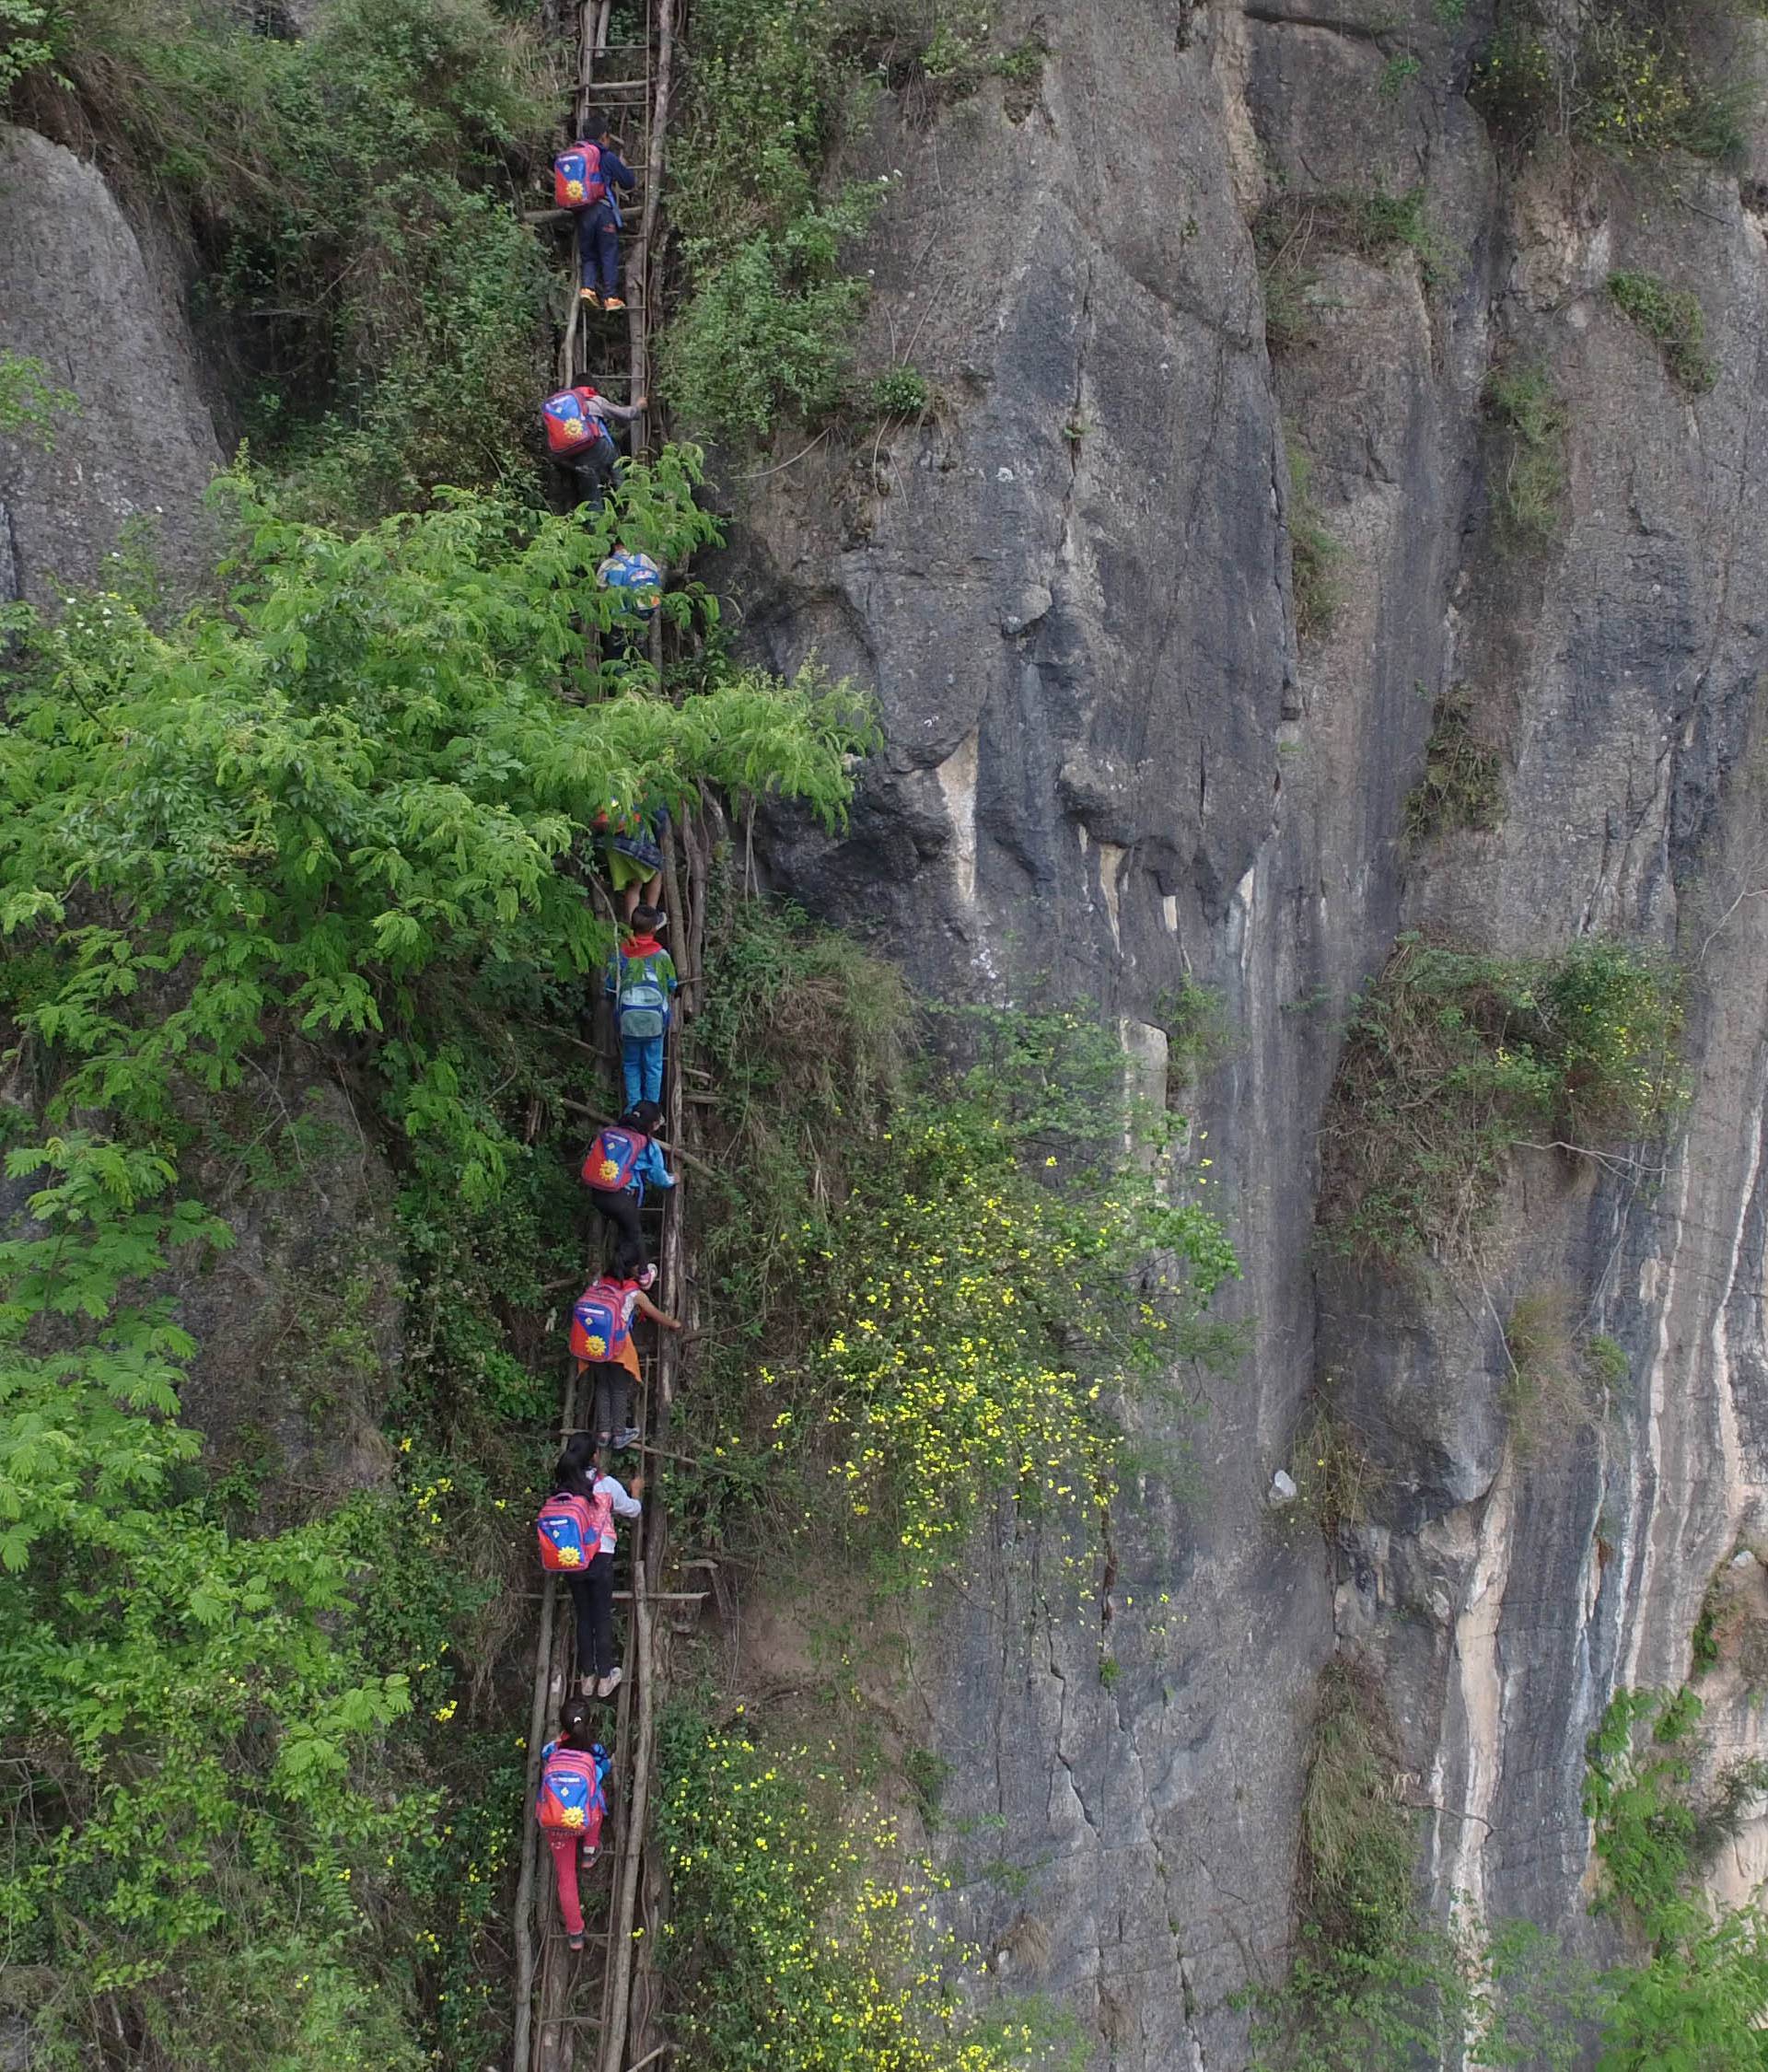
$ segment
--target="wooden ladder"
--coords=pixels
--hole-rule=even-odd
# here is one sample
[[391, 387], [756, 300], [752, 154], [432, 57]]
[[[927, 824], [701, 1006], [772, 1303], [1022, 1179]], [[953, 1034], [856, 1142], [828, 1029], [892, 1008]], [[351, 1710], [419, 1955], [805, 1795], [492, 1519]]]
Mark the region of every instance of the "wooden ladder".
[[[612, 0], [581, 0], [578, 15], [579, 54], [573, 112], [579, 127], [593, 108], [607, 114], [611, 131], [629, 150], [623, 154], [639, 179], [634, 197], [623, 198], [622, 297], [626, 302], [625, 367], [617, 368], [618, 331], [611, 319], [583, 306], [574, 290], [560, 355], [561, 388], [587, 379], [618, 402], [648, 393], [657, 304], [655, 256], [659, 245], [658, 220], [672, 74], [675, 66], [678, 0], [646, 0], [647, 37], [641, 44], [610, 44], [607, 40]], [[650, 448], [649, 413], [633, 421], [631, 448], [635, 457]]]
[[[552, 1867], [532, 1817], [542, 1749], [576, 1676], [573, 1608], [551, 1575], [543, 1580], [529, 1721], [522, 1861], [514, 1923], [517, 1972], [513, 2072], [618, 2072], [655, 2059], [650, 2031], [655, 1996], [647, 1939], [634, 1940], [641, 1915], [648, 1915], [657, 1877], [646, 1878], [646, 1840], [658, 1705], [669, 1626], [657, 1617], [705, 1594], [665, 1589], [669, 1526], [648, 1493], [643, 1517], [622, 1530], [623, 1672], [612, 1730], [608, 1815], [600, 1854], [580, 1880], [586, 1924], [585, 1950], [571, 1952], [552, 1890]], [[579, 301], [574, 244], [570, 308], [560, 348], [560, 386], [588, 380], [617, 402], [647, 393], [657, 308], [658, 213], [680, 0], [645, 0], [646, 40], [633, 44], [609, 42], [613, 0], [580, 0], [576, 16], [578, 52], [573, 116], [580, 128], [591, 108], [602, 111], [639, 180], [634, 196], [622, 198], [623, 327]], [[683, 1264], [684, 1162], [667, 1151], [679, 1184], [647, 1201], [641, 1211], [650, 1252], [659, 1267], [655, 1295], [661, 1308], [691, 1321], [693, 1299]], [[665, 845], [667, 901], [678, 959], [697, 957], [704, 914], [704, 848], [697, 830], [683, 830], [689, 868], [680, 870], [674, 832]], [[658, 1341], [642, 1358], [633, 1414], [648, 1444], [661, 1443], [677, 1387], [677, 1338], [640, 1323], [641, 1337]], [[680, 1144], [685, 1120], [680, 1051], [694, 990], [685, 984], [666, 1052], [664, 1145]], [[579, 1384], [572, 1361], [564, 1390], [561, 1440], [594, 1415], [587, 1381]], [[651, 448], [650, 413], [633, 421], [631, 448], [635, 458]], [[652, 655], [660, 670], [660, 622], [652, 623]]]

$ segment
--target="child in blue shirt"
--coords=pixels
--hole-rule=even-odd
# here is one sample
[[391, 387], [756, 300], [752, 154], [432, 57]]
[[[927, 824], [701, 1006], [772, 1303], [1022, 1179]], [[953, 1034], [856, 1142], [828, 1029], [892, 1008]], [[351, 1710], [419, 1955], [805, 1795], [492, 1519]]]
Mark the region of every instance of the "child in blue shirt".
[[620, 1030], [624, 1098], [628, 1110], [641, 1102], [661, 1103], [665, 1035], [671, 1019], [670, 1003], [679, 984], [672, 959], [655, 936], [665, 916], [654, 905], [639, 904], [632, 914], [633, 935], [621, 945], [609, 963], [604, 991], [614, 1005]]

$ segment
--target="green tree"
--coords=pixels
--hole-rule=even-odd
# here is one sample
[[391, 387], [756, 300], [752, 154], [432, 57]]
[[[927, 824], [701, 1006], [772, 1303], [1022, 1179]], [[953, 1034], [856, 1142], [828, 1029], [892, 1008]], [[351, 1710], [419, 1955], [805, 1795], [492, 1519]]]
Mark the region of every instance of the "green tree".
[[[32, 1190], [0, 1244], [0, 1730], [12, 1759], [0, 1781], [0, 1919], [48, 2065], [75, 2067], [134, 2037], [141, 2062], [219, 2072], [243, 2063], [394, 2072], [426, 2062], [425, 2025], [474, 2063], [484, 2038], [423, 1986], [445, 1948], [471, 1965], [520, 1810], [506, 1728], [456, 1764], [500, 1810], [478, 1814], [425, 1770], [424, 1741], [455, 1718], [445, 1649], [493, 1586], [454, 1547], [474, 1468], [401, 1449], [385, 1485], [275, 1531], [226, 1484], [205, 1489], [200, 1438], [178, 1414], [192, 1341], [175, 1317], [167, 1279], [233, 1240], [180, 1170], [265, 1042], [325, 1044], [389, 1123], [428, 1267], [464, 1308], [469, 1282], [436, 1232], [471, 1233], [510, 1196], [528, 1228], [528, 1105], [552, 1093], [532, 1030], [569, 1017], [612, 937], [584, 867], [598, 820], [619, 797], [785, 794], [838, 821], [871, 727], [853, 695], [807, 672], [791, 684], [710, 662], [690, 693], [665, 696], [595, 569], [614, 536], [672, 563], [712, 531], [693, 503], [694, 455], [672, 451], [633, 476], [617, 515], [537, 518], [506, 500], [461, 493], [348, 538], [289, 518], [259, 483], [235, 476], [217, 497], [234, 535], [226, 593], [169, 623], [125, 589], [75, 599], [55, 621], [9, 609], [20, 665], [0, 728], [0, 997], [30, 1106], [4, 1109], [7, 1176]], [[462, 1332], [495, 1385], [527, 1398], [476, 1317]], [[680, 625], [710, 621], [712, 603], [690, 586], [662, 606]]]

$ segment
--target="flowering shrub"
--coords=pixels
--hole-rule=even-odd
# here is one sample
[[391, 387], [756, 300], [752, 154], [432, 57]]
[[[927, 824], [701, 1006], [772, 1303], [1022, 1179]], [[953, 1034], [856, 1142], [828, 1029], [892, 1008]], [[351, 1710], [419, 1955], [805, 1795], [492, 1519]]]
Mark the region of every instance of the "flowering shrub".
[[[1151, 1149], [1146, 1169], [1127, 1162], [1124, 1057], [1111, 1034], [1072, 1012], [946, 1011], [954, 1042], [973, 1062], [913, 1094], [903, 1091], [895, 1060], [906, 1004], [867, 973], [867, 960], [791, 910], [748, 902], [722, 916], [707, 955], [712, 1006], [696, 1028], [720, 1094], [718, 1164], [731, 1193], [705, 1235], [716, 1270], [720, 1337], [680, 1409], [704, 1471], [677, 1481], [671, 1502], [706, 1536], [727, 1536], [745, 1514], [765, 1519], [765, 1538], [832, 1532], [878, 1576], [925, 1585], [1002, 1495], [1031, 1506], [1049, 1498], [1096, 1523], [1111, 1497], [1125, 1449], [1114, 1414], [1123, 1395], [1157, 1387], [1182, 1358], [1223, 1349], [1203, 1310], [1238, 1264], [1219, 1219], [1202, 1205], [1210, 1160], [1182, 1172], [1171, 1153], [1177, 1123], [1163, 1112], [1137, 1123]], [[818, 1003], [814, 1039], [800, 1027], [803, 1002]], [[753, 1113], [764, 1102], [774, 1127], [758, 1132]]]
[[960, 1985], [977, 1959], [936, 1922], [934, 1901], [941, 1882], [926, 1865], [903, 1860], [890, 1823], [851, 1820], [841, 1810], [845, 1780], [834, 1743], [763, 1748], [742, 1719], [722, 1730], [685, 1707], [666, 1716], [659, 1742], [663, 1775], [657, 1833], [668, 1855], [672, 1906], [662, 1931], [662, 1962], [672, 1990], [672, 2025], [682, 2059], [707, 2072], [764, 2063], [781, 2072], [983, 2072], [1049, 2060], [1049, 2037], [1029, 2019], [978, 2023], [967, 2012]]
[[[878, 1519], [910, 1581], [925, 1582], [969, 1534], [982, 1507], [1004, 1490], [1033, 1505], [1046, 1496], [1098, 1515], [1110, 1503], [1122, 1440], [1103, 1399], [1178, 1356], [1174, 1332], [1238, 1268], [1217, 1218], [1194, 1203], [1169, 1205], [1154, 1180], [1077, 1171], [1061, 1191], [1063, 1158], [1047, 1154], [1048, 1187], [1022, 1168], [1008, 1123], [975, 1098], [914, 1107], [890, 1134], [878, 1169], [857, 1192], [835, 1240], [850, 1272], [835, 1293], [835, 1326], [795, 1379], [808, 1387], [818, 1438], [834, 1450], [827, 1467], [854, 1520]], [[774, 1414], [776, 1454], [788, 1453], [806, 1410], [787, 1405]], [[764, 1366], [760, 1378], [769, 1390], [792, 1393], [791, 1379]]]
[[1533, 8], [1525, 6], [1502, 8], [1497, 31], [1474, 68], [1470, 97], [1496, 137], [1528, 151], [1554, 134], [1630, 162], [1681, 152], [1712, 161], [1729, 161], [1741, 148], [1740, 115], [1746, 98], [1708, 51], [1698, 52], [1691, 37], [1692, 17], [1674, 0], [1604, 0], [1581, 14], [1582, 32], [1575, 52], [1565, 57], [1550, 45]]

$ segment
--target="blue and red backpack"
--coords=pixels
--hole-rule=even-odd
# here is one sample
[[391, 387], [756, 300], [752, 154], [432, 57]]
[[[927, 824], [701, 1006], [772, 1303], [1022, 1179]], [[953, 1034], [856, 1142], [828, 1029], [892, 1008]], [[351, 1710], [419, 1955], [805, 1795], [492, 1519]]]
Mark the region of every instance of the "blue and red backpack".
[[555, 1744], [545, 1757], [535, 1808], [536, 1822], [544, 1832], [576, 1833], [591, 1851], [599, 1845], [606, 1808], [604, 1780], [611, 1760], [599, 1743], [587, 1752]]
[[555, 1493], [541, 1507], [536, 1525], [541, 1566], [549, 1573], [583, 1574], [610, 1535], [612, 1520], [612, 1496], [597, 1496], [593, 1500], [576, 1494]]
[[591, 1364], [620, 1361], [630, 1337], [630, 1294], [622, 1284], [605, 1277], [593, 1282], [574, 1303], [570, 1336], [570, 1351], [578, 1359]]
[[611, 1126], [599, 1132], [583, 1163], [581, 1181], [596, 1192], [621, 1193], [633, 1184], [637, 1164], [648, 1139], [642, 1134], [619, 1126]]
[[604, 199], [608, 191], [599, 172], [599, 148], [596, 145], [580, 141], [570, 146], [553, 160], [555, 204], [562, 208], [576, 210], [589, 206]]
[[599, 397], [599, 390], [587, 384], [548, 396], [541, 407], [549, 451], [554, 455], [587, 452], [602, 438], [612, 439], [602, 418], [586, 409], [587, 402]]

